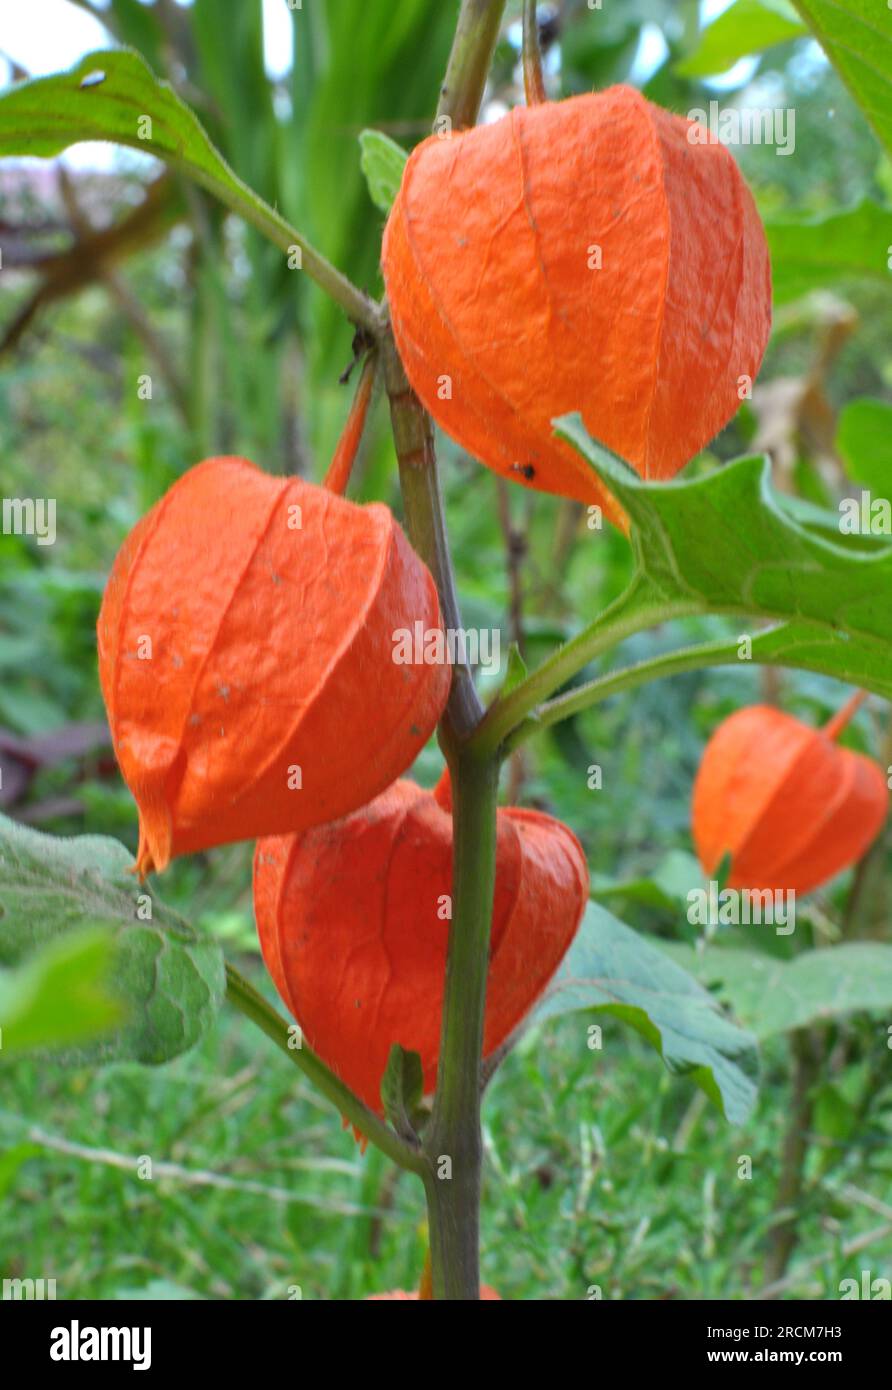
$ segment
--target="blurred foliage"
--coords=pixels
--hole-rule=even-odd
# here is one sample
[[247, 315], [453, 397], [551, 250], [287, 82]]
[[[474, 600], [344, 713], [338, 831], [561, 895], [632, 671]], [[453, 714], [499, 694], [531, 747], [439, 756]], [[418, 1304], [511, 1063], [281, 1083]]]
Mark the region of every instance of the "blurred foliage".
[[[106, 748], [39, 762], [15, 805], [3, 804], [26, 741], [101, 716], [93, 631], [104, 580], [122, 536], [181, 472], [209, 451], [243, 452], [272, 470], [323, 474], [349, 402], [338, 378], [351, 359], [351, 327], [279, 254], [194, 189], [177, 186], [179, 225], [115, 267], [127, 295], [102, 278], [41, 308], [0, 366], [0, 453], [4, 496], [57, 499], [57, 543], [0, 535], [0, 806], [56, 834], [111, 833], [135, 849], [135, 812]], [[67, 1272], [59, 1296], [108, 1297], [159, 1283], [172, 1296], [283, 1298], [294, 1283], [309, 1297], [347, 1297], [416, 1282], [424, 1248], [419, 1193], [371, 1150], [361, 1161], [348, 1135], [336, 1140], [329, 1108], [230, 1015], [189, 1056], [151, 1074], [127, 1063], [71, 1076], [32, 1060], [5, 1065], [0, 1137], [2, 1273]], [[554, 96], [630, 80], [673, 110], [745, 104], [795, 110], [796, 153], [782, 158], [768, 145], [734, 149], [775, 236], [776, 272], [785, 296], [754, 399], [690, 468], [706, 472], [768, 438], [786, 489], [827, 507], [884, 468], [882, 423], [892, 406], [891, 276], [841, 257], [802, 268], [809, 245], [840, 247], [860, 204], [888, 226], [892, 174], [864, 115], [811, 39], [766, 30], [764, 13], [786, 7], [738, 0], [721, 33], [701, 33], [697, 4], [649, 0], [591, 10], [583, 0], [541, 7], [547, 81]], [[483, 1272], [508, 1297], [585, 1298], [596, 1283], [607, 1297], [739, 1297], [759, 1282], [788, 1101], [786, 1053], [779, 1039], [766, 1045], [760, 1108], [742, 1131], [703, 1111], [691, 1087], [659, 1071], [640, 1042], [608, 1020], [603, 1053], [590, 1053], [571, 1017], [528, 1037], [498, 1075], [487, 1101]], [[376, 128], [408, 149], [430, 129], [458, 2], [335, 0], [291, 11], [295, 60], [284, 79], [265, 73], [261, 0], [219, 5], [114, 0], [99, 13], [112, 41], [132, 46], [191, 103], [234, 169], [359, 284], [378, 294], [381, 212], [370, 199], [360, 165], [359, 132]], [[689, 854], [689, 791], [704, 742], [719, 720], [744, 703], [769, 698], [814, 723], [829, 716], [843, 692], [827, 678], [736, 667], [687, 674], [596, 706], [523, 747], [506, 771], [504, 793], [559, 815], [581, 836], [597, 887], [629, 924], [678, 940], [687, 933], [667, 856]], [[629, 547], [616, 531], [591, 532], [574, 503], [508, 488], [441, 438], [443, 485], [465, 624], [500, 629], [503, 655], [516, 639], [530, 667], [596, 615], [629, 576]], [[831, 1298], [856, 1263], [889, 1275], [892, 1240], [847, 1259], [843, 1245], [878, 1222], [871, 1205], [891, 1198], [889, 1057], [873, 1023], [858, 1018], [832, 1021], [789, 1296]], [[36, 289], [29, 258], [72, 247], [69, 209], [44, 165], [31, 181], [0, 164], [0, 336]], [[248, 845], [177, 862], [165, 879], [165, 898], [256, 968]], [[840, 934], [889, 939], [888, 833], [856, 883], [847, 875], [811, 900], [801, 945], [819, 948]], [[151, 160], [119, 154], [113, 173], [75, 172], [71, 179], [83, 216], [96, 228], [121, 224], [159, 170]], [[385, 409], [379, 403], [352, 489], [400, 508]], [[486, 100], [490, 116], [519, 101], [519, 4], [511, 4]], [[852, 725], [853, 744], [892, 764], [888, 709], [873, 700]], [[147, 1147], [175, 1167], [153, 1183], [134, 1183], [129, 1158]], [[660, 629], [629, 641], [622, 655], [641, 660], [671, 646]], [[735, 633], [731, 624], [694, 619], [683, 627], [691, 640]], [[721, 62], [748, 60], [716, 84], [703, 53], [722, 41]], [[437, 778], [441, 758], [432, 744], [414, 770], [427, 785]], [[757, 1181], [737, 1181], [739, 1154], [752, 1155]], [[98, 1147], [127, 1157], [122, 1167], [88, 1157]], [[603, 768], [603, 790], [588, 789], [593, 764]], [[844, 334], [825, 292], [846, 307]], [[151, 401], [137, 390], [144, 373], [154, 376]], [[235, 1187], [216, 1188], [206, 1173], [230, 1175]], [[185, 389], [185, 417], [170, 383]]]

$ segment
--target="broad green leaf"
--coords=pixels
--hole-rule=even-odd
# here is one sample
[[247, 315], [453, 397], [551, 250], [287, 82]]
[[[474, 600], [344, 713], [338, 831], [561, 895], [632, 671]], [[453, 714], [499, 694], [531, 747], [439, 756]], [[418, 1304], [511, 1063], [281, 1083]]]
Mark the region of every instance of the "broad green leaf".
[[654, 944], [640, 936], [595, 903], [590, 903], [573, 946], [529, 1021], [534, 1024], [572, 1012], [589, 1009], [610, 1013], [632, 1026], [658, 1051], [672, 1072], [689, 1076], [734, 1124], [743, 1123], [755, 1099], [757, 1063], [753, 1039], [724, 1016], [712, 995]]
[[884, 0], [795, 0], [796, 7], [826, 52], [887, 149], [892, 150], [892, 13]]
[[760, 1040], [854, 1012], [879, 1013], [885, 1020], [892, 1005], [892, 944], [852, 942], [805, 952], [788, 961], [751, 951], [717, 945], [700, 952], [696, 948], [674, 943], [666, 947], [673, 959], [705, 985], [718, 988], [720, 997], [728, 1002], [737, 1016]]
[[698, 47], [675, 67], [685, 77], [702, 77], [725, 72], [740, 59], [763, 51], [779, 43], [802, 36], [808, 32], [806, 25], [800, 20], [793, 8], [782, 0], [737, 0], [703, 30]]
[[104, 928], [114, 944], [112, 992], [127, 1014], [122, 1025], [112, 1034], [96, 1042], [66, 1049], [65, 1058], [74, 1063], [126, 1059], [160, 1064], [193, 1046], [214, 1020], [225, 993], [223, 959], [218, 943], [199, 934], [150, 895], [129, 873], [132, 860], [127, 850], [115, 840], [91, 836], [63, 839], [41, 834], [0, 816], [0, 966], [22, 968], [37, 952], [86, 926]]
[[[833, 544], [839, 543], [841, 510], [818, 505], [794, 494], [778, 495], [778, 500], [783, 509], [806, 530]], [[889, 542], [889, 538], [880, 532], [862, 530], [845, 533], [845, 544], [869, 551], [882, 551]]]
[[679, 616], [711, 613], [774, 620], [777, 625], [764, 631], [741, 630], [751, 637], [753, 661], [813, 669], [892, 699], [892, 540], [868, 549], [847, 543], [842, 534], [836, 544], [802, 525], [780, 503], [771, 486], [769, 462], [761, 457], [744, 458], [694, 480], [650, 484], [588, 436], [578, 415], [555, 421], [557, 432], [577, 448], [624, 507], [630, 519], [639, 572], [624, 596], [587, 630], [596, 634], [600, 626], [648, 626]]
[[292, 227], [269, 205], [241, 181], [212, 144], [200, 122], [167, 82], [159, 81], [138, 53], [126, 49], [92, 51], [66, 73], [36, 79], [15, 85], [0, 96], [0, 157], [24, 155], [47, 157], [57, 155], [73, 143], [86, 140], [109, 141], [151, 154], [178, 168], [286, 250], [300, 239]]
[[113, 955], [112, 944], [106, 931], [88, 930], [70, 934], [47, 944], [14, 970], [0, 969], [0, 1062], [14, 1053], [70, 1046], [112, 1031], [124, 1018], [124, 1007], [110, 993], [109, 984]]
[[398, 193], [408, 156], [401, 146], [379, 131], [367, 129], [360, 133], [361, 156], [360, 161], [362, 170], [367, 182], [372, 202], [382, 211], [388, 214]]
[[765, 227], [771, 257], [774, 300], [776, 304], [785, 303], [813, 290], [829, 288], [838, 283], [856, 279], [867, 280], [892, 291], [892, 272], [889, 262], [892, 239], [892, 211], [866, 198], [857, 206], [822, 218], [805, 221], [770, 220]]
[[405, 1050], [400, 1044], [393, 1044], [381, 1082], [380, 1093], [386, 1116], [398, 1134], [405, 1138], [412, 1138], [416, 1132], [416, 1117], [423, 1093], [423, 1070], [420, 1056], [417, 1052]]
[[862, 397], [848, 403], [840, 413], [836, 441], [837, 448], [844, 461], [850, 478], [868, 489], [877, 497], [889, 497], [892, 493], [892, 406], [883, 401]]

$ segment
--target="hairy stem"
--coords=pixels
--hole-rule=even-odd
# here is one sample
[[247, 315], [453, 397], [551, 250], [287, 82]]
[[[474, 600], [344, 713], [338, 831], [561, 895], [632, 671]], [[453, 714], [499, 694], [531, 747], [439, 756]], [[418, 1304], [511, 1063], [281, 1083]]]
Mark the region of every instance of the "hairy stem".
[[375, 337], [381, 332], [384, 321], [380, 305], [356, 286], [332, 264], [276, 210], [270, 207], [249, 188], [233, 175], [227, 183], [212, 173], [206, 173], [193, 166], [186, 166], [185, 172], [289, 256], [298, 248], [300, 255], [300, 266], [344, 311], [349, 319]]
[[426, 1163], [420, 1149], [409, 1145], [372, 1111], [304, 1044], [294, 1048], [291, 1026], [235, 968], [226, 963], [227, 999], [268, 1036], [310, 1080], [364, 1136], [401, 1167], [424, 1177], [426, 1173]]

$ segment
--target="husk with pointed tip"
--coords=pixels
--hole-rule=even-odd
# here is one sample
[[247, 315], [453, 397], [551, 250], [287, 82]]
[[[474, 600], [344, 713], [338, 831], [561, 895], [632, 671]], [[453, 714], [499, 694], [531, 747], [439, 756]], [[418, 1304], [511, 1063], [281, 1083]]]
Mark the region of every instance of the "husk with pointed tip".
[[429, 137], [411, 153], [385, 232], [382, 263], [396, 340], [410, 383], [441, 427], [479, 460], [509, 480], [602, 507], [621, 526], [625, 516], [578, 453], [553, 435], [553, 418], [580, 410], [590, 434], [629, 461], [644, 478], [668, 479], [716, 435], [739, 408], [738, 377], [755, 378], [766, 346], [771, 314], [770, 264], [765, 236], [753, 199], [730, 152], [720, 143], [689, 143], [690, 122], [653, 105], [631, 87], [617, 86], [602, 92], [515, 109], [499, 121], [461, 133]]
[[[452, 892], [452, 819], [433, 794], [400, 780], [367, 807], [344, 819], [295, 836], [263, 839], [256, 848], [254, 874], [255, 914], [264, 958], [279, 992], [313, 1050], [372, 1108], [381, 1113], [380, 1084], [393, 1043], [421, 1054], [426, 1094], [433, 1090], [436, 1078], [449, 923], [443, 909]], [[495, 891], [483, 1050], [488, 1056], [512, 1033], [545, 988], [572, 942], [588, 899], [589, 877], [583, 852], [573, 833], [558, 821], [535, 811], [508, 808], [498, 811]]]
[[759, 705], [739, 710], [719, 725], [705, 748], [693, 789], [692, 828], [696, 851], [706, 874], [714, 873], [727, 853], [732, 856], [727, 887], [808, 893], [860, 859], [881, 830], [888, 812], [888, 790], [882, 770], [870, 759], [836, 744], [824, 730], [816, 729], [771, 706]]
[[401, 665], [394, 662], [394, 631], [421, 621], [426, 630], [442, 627], [435, 583], [386, 507], [379, 504], [361, 507], [300, 479], [271, 477], [241, 458], [215, 458], [188, 471], [135, 527], [120, 550], [106, 588], [98, 623], [100, 677], [118, 761], [140, 811], [139, 872], [163, 869], [172, 857], [230, 842], [302, 829], [345, 815], [373, 798], [410, 765], [438, 722], [449, 693], [448, 665]]

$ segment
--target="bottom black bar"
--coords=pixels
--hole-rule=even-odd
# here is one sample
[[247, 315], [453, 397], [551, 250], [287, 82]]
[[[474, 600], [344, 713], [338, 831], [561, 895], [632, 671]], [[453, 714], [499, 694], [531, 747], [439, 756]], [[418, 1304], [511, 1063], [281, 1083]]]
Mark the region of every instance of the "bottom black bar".
[[[40, 1370], [54, 1380], [103, 1378], [106, 1373], [167, 1374], [200, 1365], [202, 1381], [217, 1373], [231, 1380], [243, 1372], [300, 1374], [301, 1351], [317, 1333], [326, 1339], [314, 1346], [351, 1357], [351, 1342], [327, 1341], [328, 1305], [322, 1301], [240, 1302], [52, 1301], [0, 1300], [0, 1347], [5, 1359], [12, 1351], [18, 1373]], [[594, 1356], [592, 1376], [606, 1351], [621, 1356], [626, 1374], [655, 1369], [680, 1374], [690, 1369], [721, 1374], [729, 1367], [759, 1372], [766, 1367], [781, 1367], [793, 1372], [824, 1366], [850, 1374], [885, 1365], [892, 1326], [889, 1301], [864, 1301], [759, 1303], [739, 1302], [589, 1302], [576, 1321], [561, 1325], [561, 1332], [573, 1334], [575, 1351]], [[424, 1324], [424, 1313], [398, 1314], [394, 1325], [380, 1309], [362, 1314], [354, 1350], [367, 1367], [391, 1342], [382, 1338], [420, 1327], [438, 1338], [427, 1342], [442, 1373], [444, 1355], [463, 1356], [473, 1365], [480, 1342], [443, 1341], [437, 1312], [434, 1324]], [[501, 1366], [519, 1353], [527, 1354], [540, 1333], [535, 1324], [501, 1325], [498, 1311], [482, 1313], [482, 1329], [498, 1328]], [[338, 1330], [354, 1318], [340, 1305]], [[547, 1313], [541, 1329], [546, 1338], [554, 1326]]]

